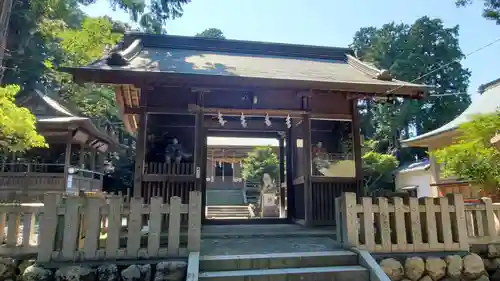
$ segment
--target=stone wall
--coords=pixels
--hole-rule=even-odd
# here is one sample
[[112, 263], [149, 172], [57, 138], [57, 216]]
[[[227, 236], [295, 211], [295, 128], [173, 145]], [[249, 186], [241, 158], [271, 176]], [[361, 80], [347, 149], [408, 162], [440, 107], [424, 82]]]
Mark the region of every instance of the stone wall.
[[380, 266], [392, 281], [451, 281], [455, 280], [466, 281], [500, 281], [500, 247], [498, 253], [493, 257], [482, 256], [477, 253], [469, 253], [463, 256], [457, 255], [450, 255], [443, 257], [430, 257], [384, 258], [379, 261]]
[[18, 261], [10, 259], [0, 259], [0, 280], [5, 281], [102, 281], [178, 281], [185, 280], [187, 265], [187, 261], [166, 261], [153, 264], [138, 264], [122, 266], [118, 266], [115, 264], [103, 264], [95, 267], [91, 266], [71, 265], [65, 266], [58, 269], [49, 269], [42, 266], [38, 265], [33, 261]]

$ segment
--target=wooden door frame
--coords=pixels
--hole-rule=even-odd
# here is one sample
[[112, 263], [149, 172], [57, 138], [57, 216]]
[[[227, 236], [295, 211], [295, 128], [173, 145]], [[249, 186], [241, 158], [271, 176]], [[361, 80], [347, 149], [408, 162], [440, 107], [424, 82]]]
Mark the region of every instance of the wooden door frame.
[[[209, 136], [224, 136], [231, 137], [229, 136], [240, 137], [255, 137], [257, 134], [261, 137], [273, 137], [280, 138], [279, 131], [273, 131], [241, 130], [231, 130], [208, 128], [205, 125], [202, 130], [204, 139], [203, 154], [203, 163], [200, 163], [202, 172], [202, 217], [202, 225], [237, 225], [246, 224], [250, 225], [269, 224], [290, 224], [294, 222], [287, 212], [286, 218], [269, 218], [247, 219], [210, 219], [206, 218], [206, 175], [207, 153], [207, 140]], [[287, 200], [288, 205], [286, 209], [290, 210], [290, 207], [293, 207], [293, 202]], [[283, 132], [286, 136], [287, 132]], [[287, 154], [285, 150], [283, 154]], [[284, 149], [291, 149], [287, 147]]]

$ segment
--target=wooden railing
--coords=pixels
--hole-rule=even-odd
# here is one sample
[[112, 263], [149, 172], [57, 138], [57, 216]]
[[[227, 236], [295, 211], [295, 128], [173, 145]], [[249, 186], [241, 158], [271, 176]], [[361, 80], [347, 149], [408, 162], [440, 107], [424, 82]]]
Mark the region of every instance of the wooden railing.
[[[76, 196], [62, 197], [60, 193], [49, 193], [45, 195], [44, 204], [0, 205], [0, 239], [6, 242], [0, 246], [0, 255], [9, 256], [32, 254], [38, 256], [38, 262], [130, 259], [187, 256], [189, 252], [198, 252], [200, 248], [201, 216], [201, 192], [191, 192], [189, 204], [182, 204], [180, 197], [171, 197], [168, 204], [163, 203], [163, 198], [153, 197], [149, 205], [143, 205], [143, 198], [135, 197], [128, 202], [121, 196]], [[181, 228], [181, 214], [187, 214], [189, 225], [187, 229]], [[167, 232], [162, 224], [167, 216]], [[144, 217], [148, 217], [147, 228], [144, 227]], [[7, 224], [7, 233], [3, 232]], [[39, 216], [39, 224], [35, 221]]]
[[435, 198], [405, 198], [395, 197], [391, 198], [379, 197], [375, 198], [367, 197], [361, 198], [358, 203], [355, 193], [345, 193], [340, 197], [336, 198], [337, 238], [345, 247], [356, 247], [373, 252], [417, 252], [440, 251], [468, 251], [470, 245], [479, 244], [500, 243], [500, 223], [498, 219], [500, 212], [500, 204], [493, 204], [490, 198], [482, 198], [480, 203], [476, 204], [465, 203], [462, 194], [450, 194], [445, 197]]
[[150, 162], [147, 162], [145, 166], [144, 173], [147, 174], [154, 174], [171, 175], [175, 176], [176, 175], [194, 175], [193, 167], [193, 163], [180, 163], [178, 164], [174, 162], [172, 163]]

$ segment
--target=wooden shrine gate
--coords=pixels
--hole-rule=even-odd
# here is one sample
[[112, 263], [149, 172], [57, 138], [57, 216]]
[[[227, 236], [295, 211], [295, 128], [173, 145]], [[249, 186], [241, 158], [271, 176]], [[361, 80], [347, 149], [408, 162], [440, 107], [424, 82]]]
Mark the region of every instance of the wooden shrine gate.
[[[204, 128], [214, 125], [216, 130], [243, 131], [241, 124], [222, 124], [217, 121], [219, 114], [236, 117], [243, 115], [249, 117], [245, 130], [265, 130], [264, 119], [268, 115], [273, 121], [271, 129], [285, 132], [287, 138], [286, 153], [286, 182], [289, 206], [294, 206], [288, 212], [293, 221], [307, 225], [329, 225], [335, 223], [334, 199], [344, 192], [360, 192], [362, 176], [361, 161], [361, 140], [357, 105], [359, 100], [378, 98], [385, 100], [398, 97], [421, 99], [428, 87], [393, 79], [389, 71], [378, 69], [359, 60], [351, 49], [212, 39], [176, 36], [131, 33], [125, 35], [122, 44], [107, 57], [84, 67], [67, 69], [77, 82], [91, 82], [115, 85], [116, 96], [126, 128], [137, 135], [134, 193], [146, 198], [158, 194], [166, 198], [178, 195], [187, 204], [189, 190], [201, 190], [205, 181], [206, 143]], [[163, 164], [169, 145], [177, 148], [174, 157], [183, 156], [179, 164]]]

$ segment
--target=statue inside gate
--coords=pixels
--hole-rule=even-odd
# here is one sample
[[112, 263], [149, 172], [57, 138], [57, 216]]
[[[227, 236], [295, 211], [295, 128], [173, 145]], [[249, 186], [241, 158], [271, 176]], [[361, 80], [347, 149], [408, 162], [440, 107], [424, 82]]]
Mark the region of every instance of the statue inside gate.
[[182, 146], [179, 142], [177, 138], [173, 138], [171, 143], [167, 145], [165, 153], [166, 157], [166, 163], [169, 163], [173, 160], [171, 159], [175, 160], [175, 163], [179, 164], [182, 160], [186, 160], [191, 157], [191, 154], [187, 153], [185, 153]]
[[262, 217], [279, 217], [278, 196], [278, 190], [274, 180], [268, 173], [264, 173], [263, 176], [261, 186], [261, 196], [260, 200], [261, 214]]

